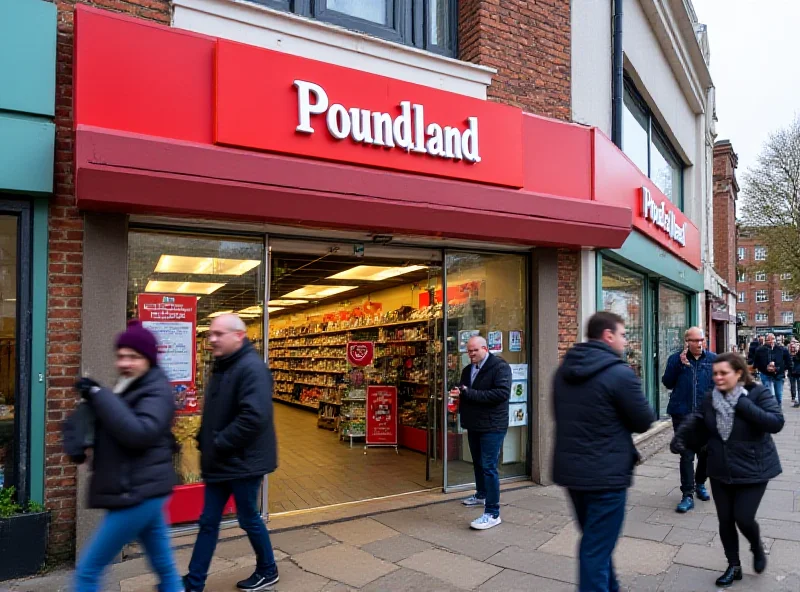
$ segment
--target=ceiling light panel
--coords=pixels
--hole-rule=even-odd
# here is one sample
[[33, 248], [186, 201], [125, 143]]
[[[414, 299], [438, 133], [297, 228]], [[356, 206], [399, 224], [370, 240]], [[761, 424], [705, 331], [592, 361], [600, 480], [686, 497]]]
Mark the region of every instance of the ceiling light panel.
[[260, 265], [262, 261], [256, 260], [228, 259], [221, 258], [199, 257], [172, 255], [161, 255], [154, 271], [158, 273], [172, 273], [240, 276]]
[[390, 278], [425, 269], [425, 266], [415, 265], [396, 267], [388, 267], [364, 265], [360, 265], [328, 277], [327, 279], [338, 280], [379, 281], [385, 280]]
[[212, 313], [208, 315], [208, 318], [215, 318], [222, 315], [227, 314], [231, 314], [235, 311], [231, 310], [220, 310], [222, 311], [217, 311]]
[[268, 302], [269, 306], [291, 306], [296, 305], [307, 304], [308, 302], [307, 300], [293, 299], [278, 299], [274, 300], [271, 300]]
[[283, 308], [285, 307], [278, 307], [268, 306], [267, 310], [269, 314], [270, 313], [285, 309]]
[[240, 310], [236, 314], [243, 315], [262, 315], [262, 308], [259, 304], [255, 306], [251, 306]]
[[284, 295], [282, 299], [320, 299], [328, 297], [357, 288], [359, 286], [336, 286], [314, 285], [308, 285]]
[[164, 293], [194, 294], [209, 295], [226, 285], [223, 283], [187, 282], [162, 281], [150, 280], [145, 289], [146, 292]]

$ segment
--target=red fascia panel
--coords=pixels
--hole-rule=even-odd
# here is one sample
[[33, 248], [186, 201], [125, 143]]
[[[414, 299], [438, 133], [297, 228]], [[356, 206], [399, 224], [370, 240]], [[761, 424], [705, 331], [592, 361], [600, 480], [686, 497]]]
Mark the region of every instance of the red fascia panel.
[[701, 269], [701, 247], [699, 230], [676, 206], [674, 209], [677, 225], [686, 224], [686, 246], [682, 246], [670, 238], [663, 230], [644, 218], [642, 210], [642, 187], [646, 187], [657, 202], [665, 201], [669, 203], [668, 199], [648, 177], [642, 174], [638, 167], [601, 132], [593, 127], [594, 143], [594, 166], [595, 198], [597, 202], [629, 208], [632, 213], [633, 227], [646, 236], [696, 269]]
[[557, 195], [561, 197], [586, 200], [592, 200], [592, 167], [593, 161], [591, 128], [524, 113], [523, 119], [524, 165], [524, 189], [535, 193]]
[[80, 126], [76, 133], [77, 195], [79, 208], [265, 221], [303, 226], [344, 228], [500, 242], [557, 246], [617, 248], [623, 243], [630, 229], [630, 209], [585, 201], [538, 195], [523, 191], [286, 157], [92, 129]]

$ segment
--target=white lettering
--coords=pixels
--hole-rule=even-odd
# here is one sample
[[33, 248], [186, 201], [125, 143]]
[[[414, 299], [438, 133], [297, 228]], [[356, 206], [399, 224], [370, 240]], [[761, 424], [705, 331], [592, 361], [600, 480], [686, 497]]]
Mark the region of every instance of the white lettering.
[[352, 138], [357, 142], [361, 142], [369, 144], [373, 143], [371, 123], [371, 111], [355, 108], [349, 109], [352, 126]]
[[422, 105], [413, 105], [414, 117], [414, 132], [415, 140], [413, 146], [413, 152], [426, 153], [427, 151], [425, 145], [424, 109]]
[[398, 118], [394, 120], [393, 127], [393, 133], [395, 145], [409, 151], [413, 147], [411, 113], [410, 114], [411, 105], [409, 101], [401, 101], [401, 114]]
[[390, 115], [386, 113], [373, 113], [374, 144], [381, 146], [394, 147], [394, 143], [392, 133], [392, 119]]
[[351, 127], [351, 121], [348, 113], [344, 106], [338, 104], [334, 104], [328, 110], [326, 118], [328, 129], [331, 135], [338, 139], [344, 139], [350, 135]]
[[427, 131], [429, 138], [427, 142], [427, 152], [434, 156], [445, 157], [446, 155], [444, 149], [443, 131], [440, 125], [435, 123], [428, 124]]
[[677, 225], [675, 212], [672, 210], [667, 211], [665, 201], [657, 204], [648, 188], [642, 186], [642, 214], [645, 220], [651, 220], [655, 225], [661, 229], [673, 240], [682, 246], [686, 246], [686, 231], [687, 223], [685, 222], [681, 225]]
[[448, 158], [454, 158], [460, 161], [463, 157], [462, 152], [462, 144], [461, 131], [455, 128], [447, 126], [444, 128], [445, 148], [445, 156]]
[[[299, 123], [295, 130], [302, 133], [314, 134], [314, 130], [310, 124], [310, 115], [315, 114], [323, 114], [328, 108], [328, 97], [323, 88], [316, 84], [300, 80], [295, 80], [294, 85], [298, 90], [298, 115]], [[310, 95], [314, 93], [315, 103], [311, 104]]]
[[470, 117], [467, 119], [468, 123], [468, 129], [462, 134], [462, 150], [464, 157], [464, 159], [470, 162], [477, 163], [481, 161], [478, 149], [478, 136], [477, 117]]

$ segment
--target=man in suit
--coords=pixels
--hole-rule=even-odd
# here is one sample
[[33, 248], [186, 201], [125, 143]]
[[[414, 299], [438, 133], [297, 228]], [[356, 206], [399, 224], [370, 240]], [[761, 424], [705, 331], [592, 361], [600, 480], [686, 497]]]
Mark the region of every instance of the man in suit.
[[471, 528], [478, 530], [489, 529], [501, 523], [499, 507], [500, 491], [498, 464], [502, 444], [508, 428], [509, 414], [509, 402], [512, 380], [512, 373], [509, 364], [502, 359], [489, 353], [486, 340], [478, 335], [468, 341], [467, 348], [470, 364], [463, 369], [459, 385], [450, 391], [450, 396], [459, 399], [459, 410], [462, 428], [466, 429], [475, 475], [476, 493], [462, 502], [467, 506], [484, 506], [484, 513], [470, 524]]

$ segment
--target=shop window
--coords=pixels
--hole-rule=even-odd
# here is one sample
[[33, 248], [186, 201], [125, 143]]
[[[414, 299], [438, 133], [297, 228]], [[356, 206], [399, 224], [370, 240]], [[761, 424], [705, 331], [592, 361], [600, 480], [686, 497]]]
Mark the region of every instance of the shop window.
[[18, 278], [17, 259], [18, 229], [16, 216], [0, 215], [0, 488], [17, 485], [16, 445], [20, 440], [15, 423], [17, 404], [17, 361], [18, 357], [17, 342], [17, 284]]
[[757, 290], [756, 293], [756, 302], [759, 303], [763, 303], [768, 301], [768, 294], [767, 290]]
[[794, 315], [793, 311], [783, 311], [782, 314], [782, 323], [785, 325], [789, 325], [793, 324], [794, 320]]
[[783, 302], [790, 302], [794, 300], [793, 294], [791, 292], [785, 291], [781, 291], [781, 298]]
[[755, 314], [755, 322], [758, 323], [767, 323], [768, 321], [768, 313], [758, 312], [756, 313]]
[[671, 202], [683, 210], [683, 164], [647, 105], [630, 80], [626, 78], [625, 85], [623, 123], [623, 135], [622, 148], [626, 155], [646, 174]]
[[602, 309], [618, 314], [625, 320], [628, 342], [628, 346], [624, 356], [639, 377], [644, 379], [644, 278], [611, 261], [604, 259], [602, 265]]
[[[161, 346], [160, 364], [173, 385], [177, 412], [173, 429], [179, 449], [173, 458], [179, 481], [175, 500], [182, 489], [200, 483], [200, 458], [194, 437], [199, 428], [202, 410], [213, 363], [213, 357], [207, 341], [209, 326], [214, 317], [226, 312], [237, 312], [247, 324], [247, 336], [256, 348], [263, 353], [263, 306], [265, 282], [264, 249], [263, 241], [230, 236], [198, 235], [132, 230], [128, 238], [128, 317], [141, 319], [156, 334]], [[197, 515], [182, 519], [179, 514], [173, 514], [173, 522], [194, 521]]]
[[416, 47], [451, 57], [456, 57], [456, 36], [457, 0], [316, 0], [312, 2], [305, 0], [249, 0], [259, 4], [327, 22], [387, 40]]
[[[447, 352], [447, 388], [457, 385], [463, 368], [469, 364], [466, 348], [469, 337], [476, 333], [487, 339], [490, 350], [511, 364], [514, 376], [510, 407], [509, 428], [502, 448], [499, 467], [501, 478], [526, 475], [527, 456], [529, 392], [526, 340], [528, 286], [527, 257], [514, 254], [485, 254], [461, 252], [448, 252], [445, 259], [448, 303]], [[457, 415], [448, 412], [447, 430], [448, 443], [447, 485], [452, 486], [474, 483], [472, 463], [465, 431], [461, 429]]]
[[767, 274], [764, 272], [760, 272], [755, 274], [755, 281], [759, 282], [763, 282], [767, 280]]
[[765, 261], [767, 258], [767, 251], [766, 247], [760, 247], [756, 246], [754, 250], [754, 257], [756, 261]]
[[659, 411], [661, 416], [665, 416], [670, 392], [661, 384], [660, 377], [664, 374], [669, 356], [684, 347], [684, 333], [690, 324], [688, 299], [686, 294], [662, 284], [658, 290], [658, 359], [659, 367], [658, 371], [659, 395]]
[[748, 320], [747, 314], [746, 312], [738, 311], [737, 314], [737, 318], [740, 323], [746, 325]]
[[741, 303], [745, 302], [745, 298], [746, 294], [744, 291], [740, 291], [738, 294], [738, 302]]

